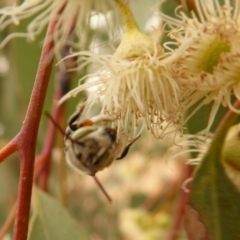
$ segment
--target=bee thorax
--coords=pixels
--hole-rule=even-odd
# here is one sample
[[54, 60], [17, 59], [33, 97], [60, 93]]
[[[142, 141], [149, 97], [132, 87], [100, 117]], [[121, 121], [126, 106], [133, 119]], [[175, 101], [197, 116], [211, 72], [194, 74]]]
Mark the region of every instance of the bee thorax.
[[69, 142], [71, 141], [67, 139], [69, 151], [67, 153], [67, 158], [70, 163], [78, 169], [89, 173], [89, 169], [92, 169], [93, 172], [101, 170], [106, 167], [110, 164], [112, 160], [111, 155], [112, 151], [115, 147], [116, 135], [116, 131], [113, 129], [105, 127], [99, 127], [86, 134], [87, 135], [78, 134], [77, 131], [82, 131], [81, 129], [74, 132], [75, 133], [70, 135], [74, 138], [74, 142]]

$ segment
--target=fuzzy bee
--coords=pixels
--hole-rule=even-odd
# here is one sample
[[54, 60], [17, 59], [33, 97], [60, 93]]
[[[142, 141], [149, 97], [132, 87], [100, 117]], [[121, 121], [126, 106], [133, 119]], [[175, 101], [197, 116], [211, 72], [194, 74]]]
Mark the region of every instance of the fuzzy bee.
[[98, 126], [95, 124], [103, 121], [107, 121], [111, 120], [110, 118], [105, 116], [101, 116], [93, 117], [92, 119], [80, 120], [80, 118], [84, 108], [83, 106], [70, 117], [67, 129], [66, 128], [65, 141], [66, 147], [65, 151], [67, 162], [73, 167], [79, 171], [83, 172], [89, 175], [93, 176], [96, 182], [110, 202], [111, 199], [106, 192], [103, 187], [98, 180], [95, 175], [97, 172], [102, 170], [107, 167], [115, 160], [119, 160], [123, 158], [127, 155], [128, 151], [131, 146], [140, 136], [138, 136], [129, 143], [130, 144], [124, 145], [127, 140], [127, 135], [123, 134], [119, 140], [117, 140], [117, 133], [116, 129], [107, 127]]

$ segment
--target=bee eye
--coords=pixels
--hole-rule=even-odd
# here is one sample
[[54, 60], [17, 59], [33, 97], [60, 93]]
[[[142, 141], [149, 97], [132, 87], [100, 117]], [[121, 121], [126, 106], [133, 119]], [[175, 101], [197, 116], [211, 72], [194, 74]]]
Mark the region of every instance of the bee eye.
[[73, 131], [76, 131], [78, 128], [77, 123], [71, 123], [73, 124], [69, 124], [69, 128]]
[[75, 156], [80, 160], [81, 160], [82, 156], [82, 153], [79, 153]]
[[111, 128], [105, 128], [105, 131], [112, 141], [113, 142], [117, 141], [116, 140], [116, 130]]

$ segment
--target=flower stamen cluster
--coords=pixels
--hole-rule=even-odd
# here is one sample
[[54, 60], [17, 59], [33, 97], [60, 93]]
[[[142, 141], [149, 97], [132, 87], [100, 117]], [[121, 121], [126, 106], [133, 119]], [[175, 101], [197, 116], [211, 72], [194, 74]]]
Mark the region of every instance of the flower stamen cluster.
[[175, 41], [178, 48], [172, 51], [172, 57], [174, 64], [174, 69], [173, 76], [178, 83], [183, 101], [184, 109], [188, 109], [198, 102], [198, 106], [188, 119], [202, 106], [207, 104], [213, 101], [213, 105], [206, 130], [209, 131], [219, 107], [222, 105], [229, 108], [238, 113], [240, 111], [232, 106], [232, 96], [240, 100], [239, 84], [240, 64], [239, 52], [240, 53], [239, 43], [240, 39], [240, 5], [238, 1], [233, 1], [233, 4], [226, 0], [222, 6], [219, 1], [195, 0], [196, 12], [190, 17], [185, 14], [181, 11], [179, 15], [180, 21], [172, 20], [168, 17], [165, 18], [166, 21], [177, 26], [169, 34], [171, 38]]
[[[56, 20], [56, 26], [52, 37], [55, 43], [54, 53], [60, 60], [61, 56], [60, 53], [62, 48], [67, 44], [72, 46], [75, 49], [81, 49], [86, 48], [89, 38], [91, 17], [96, 14], [105, 13], [116, 8], [114, 2], [111, 0], [85, 0], [81, 1], [75, 0], [26, 0], [20, 5], [12, 6], [8, 6], [0, 9], [0, 30], [4, 29], [12, 23], [18, 25], [25, 19], [32, 17], [34, 18], [27, 26], [26, 32], [16, 32], [9, 35], [0, 42], [0, 48], [2, 48], [13, 38], [18, 37], [22, 37], [32, 41], [43, 31], [51, 20]], [[107, 16], [105, 21], [108, 21]]]
[[[167, 127], [172, 126], [179, 125], [181, 121], [181, 104], [179, 100], [179, 91], [178, 86], [171, 74], [171, 64], [166, 64], [165, 60], [167, 57], [160, 45], [148, 36], [142, 33], [139, 29], [130, 11], [122, 1], [116, 0], [122, 14], [125, 25], [125, 35], [119, 46], [113, 55], [99, 55], [89, 52], [80, 52], [77, 54], [80, 59], [88, 57], [87, 62], [95, 63], [99, 66], [97, 70], [81, 79], [78, 87], [70, 92], [65, 99], [80, 92], [88, 89], [92, 86], [97, 86], [97, 91], [89, 94], [87, 101], [87, 110], [98, 101], [101, 105], [101, 114], [108, 114], [117, 120], [112, 124], [118, 126], [118, 130], [126, 130], [136, 135], [142, 130], [144, 125], [157, 138], [162, 138]], [[92, 82], [84, 81], [89, 78], [94, 79]]]

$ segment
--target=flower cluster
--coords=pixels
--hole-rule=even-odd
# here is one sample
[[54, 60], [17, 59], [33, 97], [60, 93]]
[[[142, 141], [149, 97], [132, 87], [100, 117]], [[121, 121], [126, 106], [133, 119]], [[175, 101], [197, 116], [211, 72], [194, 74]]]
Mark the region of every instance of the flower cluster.
[[[136, 23], [130, 10], [123, 0], [80, 1], [72, 0], [26, 0], [19, 6], [6, 7], [0, 10], [0, 29], [4, 28], [12, 22], [17, 24], [23, 19], [38, 14], [28, 26], [26, 33], [16, 33], [5, 38], [0, 46], [4, 45], [14, 35], [34, 38], [52, 18], [56, 20], [56, 28], [53, 36], [56, 46], [56, 53], [70, 40], [69, 36], [74, 32], [74, 37], [70, 37], [72, 46], [81, 49], [87, 41], [90, 19], [93, 14], [101, 12], [105, 13], [110, 9], [114, 10], [116, 14], [121, 13], [125, 29], [125, 35], [119, 46], [113, 54], [101, 55], [88, 51], [75, 52], [72, 56], [77, 56], [81, 64], [77, 69], [82, 69], [89, 65], [89, 73], [79, 80], [79, 86], [68, 93], [62, 101], [83, 91], [89, 90], [93, 86], [97, 87], [95, 91], [90, 92], [87, 100], [85, 112], [89, 111], [95, 103], [100, 103], [101, 107], [100, 113], [112, 117], [113, 125], [117, 125], [119, 131], [129, 131], [134, 138], [145, 126], [157, 138], [162, 138], [166, 133], [179, 131], [187, 121], [203, 106], [213, 101], [213, 105], [206, 128], [208, 132], [214, 120], [216, 113], [221, 105], [239, 113], [232, 105], [232, 96], [240, 100], [240, 83], [239, 79], [240, 55], [240, 49], [238, 45], [240, 38], [240, 5], [238, 1], [224, 1], [223, 5], [217, 0], [195, 0], [191, 17], [181, 9], [176, 9], [177, 18], [172, 18], [161, 13], [162, 18], [172, 27], [168, 35], [173, 39], [175, 48], [171, 48], [172, 42], [164, 43], [167, 51], [149, 36], [142, 33]], [[193, 112], [184, 119], [185, 111], [198, 103]]]
[[[119, 131], [123, 130], [131, 132], [134, 137], [146, 126], [156, 138], [162, 138], [170, 126], [174, 127], [179, 125], [181, 120], [181, 105], [178, 86], [171, 73], [173, 65], [165, 62], [168, 57], [158, 43], [151, 38], [140, 31], [131, 13], [125, 4], [118, 0], [116, 0], [122, 14], [125, 25], [125, 36], [116, 50], [113, 55], [99, 55], [89, 52], [80, 52], [75, 54], [81, 59], [85, 59], [89, 63], [94, 63], [98, 65], [96, 71], [82, 78], [78, 87], [67, 94], [63, 100], [80, 92], [88, 89], [93, 86], [97, 86], [97, 90], [89, 94], [87, 101], [88, 109], [90, 109], [93, 104], [97, 102], [101, 103], [101, 114], [106, 114], [112, 116], [114, 120], [113, 124], [117, 125]], [[88, 78], [95, 79], [92, 81], [87, 81]]]
[[194, 0], [196, 11], [190, 17], [181, 11], [179, 15], [179, 20], [163, 16], [167, 22], [177, 26], [168, 33], [172, 39], [176, 40], [177, 50], [172, 50], [172, 56], [175, 66], [173, 74], [181, 89], [181, 96], [183, 96], [184, 108], [187, 109], [196, 103], [200, 102], [196, 109], [191, 113], [190, 117], [202, 106], [212, 101], [214, 102], [210, 115], [208, 125], [206, 129], [208, 132], [213, 122], [216, 114], [221, 104], [225, 107], [228, 107], [239, 114], [239, 110], [232, 107], [232, 96], [240, 100], [240, 80], [239, 82], [240, 52], [239, 44], [240, 36], [240, 5], [238, 1], [233, 1], [233, 4], [228, 1], [224, 1], [224, 5], [220, 5], [219, 1]]
[[53, 36], [52, 35], [55, 45], [55, 55], [60, 58], [60, 52], [64, 45], [69, 44], [75, 49], [81, 49], [86, 47], [91, 28], [91, 19], [94, 15], [98, 15], [104, 12], [103, 16], [106, 16], [106, 20], [108, 23], [108, 16], [105, 14], [111, 10], [115, 12], [116, 8], [114, 1], [110, 0], [84, 0], [80, 1], [74, 0], [25, 0], [21, 5], [15, 6], [8, 6], [0, 9], [0, 30], [2, 30], [12, 23], [18, 25], [25, 19], [33, 17], [33, 20], [29, 23], [25, 32], [17, 32], [9, 35], [0, 42], [0, 48], [4, 47], [9, 40], [15, 37], [23, 37], [32, 40], [43, 31], [50, 21], [55, 20], [56, 22], [55, 30]]

